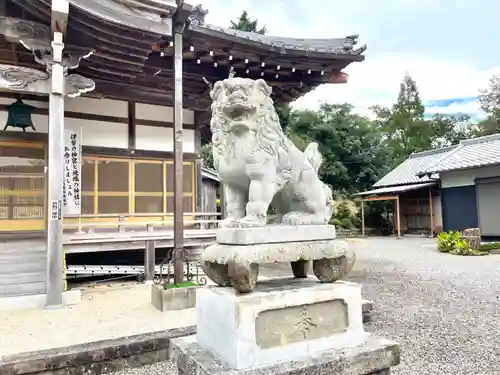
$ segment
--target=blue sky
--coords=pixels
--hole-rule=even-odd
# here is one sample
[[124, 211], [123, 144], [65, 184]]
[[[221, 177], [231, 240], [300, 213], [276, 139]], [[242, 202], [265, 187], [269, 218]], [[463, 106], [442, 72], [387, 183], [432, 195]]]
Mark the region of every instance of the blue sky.
[[324, 85], [295, 102], [296, 107], [316, 108], [322, 101], [335, 102], [351, 102], [360, 113], [368, 114], [367, 108], [373, 104], [390, 105], [396, 100], [400, 82], [405, 73], [409, 73], [416, 81], [428, 113], [467, 113], [475, 117], [482, 117], [476, 98], [480, 88], [484, 88], [493, 74], [500, 73], [500, 50], [494, 43], [500, 39], [498, 20], [500, 4], [497, 0], [376, 0], [197, 0], [210, 11], [206, 19], [208, 23], [226, 26], [244, 10], [248, 11], [252, 18], [258, 18], [261, 25], [266, 25], [269, 34], [302, 37], [340, 37], [353, 34], [360, 34], [360, 43], [367, 43], [366, 62], [353, 64], [346, 71], [351, 76], [347, 85]]

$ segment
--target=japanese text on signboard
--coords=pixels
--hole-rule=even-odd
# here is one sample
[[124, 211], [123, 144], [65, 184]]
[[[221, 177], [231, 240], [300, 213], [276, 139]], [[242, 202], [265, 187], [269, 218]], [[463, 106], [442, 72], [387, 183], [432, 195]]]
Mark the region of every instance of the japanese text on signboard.
[[81, 213], [81, 151], [79, 133], [71, 130], [65, 130], [64, 161], [64, 181], [63, 202], [65, 214], [75, 215]]

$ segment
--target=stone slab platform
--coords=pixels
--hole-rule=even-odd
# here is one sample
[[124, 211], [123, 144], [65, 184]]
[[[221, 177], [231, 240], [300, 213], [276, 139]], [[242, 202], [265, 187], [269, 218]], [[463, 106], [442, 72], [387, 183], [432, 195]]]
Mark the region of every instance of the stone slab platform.
[[283, 225], [268, 225], [263, 227], [237, 228], [221, 228], [216, 231], [216, 241], [218, 244], [235, 245], [254, 245], [259, 244], [282, 243], [309, 241], [322, 241], [336, 239], [336, 233], [335, 226], [331, 225], [303, 225], [299, 226]]
[[370, 335], [364, 343], [360, 345], [340, 350], [326, 350], [313, 357], [305, 358], [297, 358], [291, 361], [242, 370], [235, 370], [208, 351], [199, 346], [195, 336], [191, 336], [173, 339], [171, 343], [172, 354], [170, 359], [178, 366], [179, 375], [288, 375], [325, 375], [329, 374], [342, 375], [389, 375], [391, 367], [400, 364], [400, 349], [398, 343], [379, 337]]

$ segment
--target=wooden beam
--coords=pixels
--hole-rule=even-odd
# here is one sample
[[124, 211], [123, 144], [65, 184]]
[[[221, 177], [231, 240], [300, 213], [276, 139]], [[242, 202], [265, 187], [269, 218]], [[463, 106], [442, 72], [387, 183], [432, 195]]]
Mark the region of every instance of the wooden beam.
[[[174, 102], [171, 92], [162, 91], [158, 89], [123, 83], [106, 81], [107, 80], [94, 79], [96, 86], [95, 94], [102, 94], [104, 97], [121, 100], [131, 100], [137, 102], [167, 106], [172, 106]], [[184, 94], [183, 97], [184, 109], [200, 110], [201, 111], [207, 110], [210, 106], [210, 101], [196, 98], [188, 94]]]
[[[129, 118], [97, 114], [93, 114], [80, 112], [65, 111], [64, 117], [82, 120], [96, 121], [105, 122], [127, 124], [129, 123]], [[135, 118], [135, 125], [140, 125], [156, 127], [164, 127], [173, 128], [173, 122], [169, 121], [163, 121], [144, 119], [139, 119]], [[46, 97], [21, 94], [21, 99], [43, 102], [47, 102]], [[32, 112], [33, 114], [48, 115], [49, 113], [48, 109], [35, 107]], [[17, 99], [15, 95], [11, 93], [7, 95], [6, 93], [1, 93], [0, 98], [8, 98]], [[187, 124], [183, 124], [184, 129], [195, 130], [195, 124]], [[0, 104], [0, 112], [4, 111], [7, 112], [9, 105], [7, 104]]]
[[363, 198], [364, 201], [376, 201], [393, 200], [397, 200], [398, 198], [398, 196], [375, 196], [377, 197], [373, 197]]
[[[108, 156], [119, 157], [123, 157], [130, 158], [131, 156], [129, 150], [126, 148], [111, 148], [107, 147], [87, 146], [82, 147], [84, 155]], [[156, 159], [173, 160], [174, 155], [172, 151], [162, 151], [140, 150], [136, 149], [132, 157], [139, 158], [147, 158]], [[195, 161], [198, 155], [194, 153], [184, 153], [183, 155], [184, 161]], [[11, 133], [28, 134], [21, 132], [13, 132]], [[0, 136], [0, 141], [4, 138]], [[22, 137], [17, 139], [22, 140]]]
[[401, 236], [401, 232], [400, 213], [400, 202], [399, 195], [397, 195], [396, 198], [396, 211], [397, 229], [397, 237], [400, 238]]
[[128, 147], [130, 151], [135, 151], [136, 145], [136, 110], [135, 103], [129, 100], [128, 105]]
[[364, 201], [362, 198], [361, 205], [361, 218], [362, 224], [361, 222], [362, 230], [362, 234], [364, 237], [365, 233], [365, 216], [364, 205]]
[[[346, 81], [346, 74], [341, 72], [326, 73], [322, 76], [319, 71], [309, 73], [301, 71], [297, 71], [288, 76], [272, 69], [263, 68], [249, 69], [249, 73], [245, 73], [247, 68], [234, 66], [235, 76], [257, 79], [262, 78], [272, 86], [274, 82], [284, 85], [298, 86], [302, 83], [304, 85], [310, 85], [326, 83], [340, 83]], [[185, 59], [184, 64], [184, 74], [194, 74], [205, 77], [210, 81], [214, 81], [227, 78], [229, 74], [229, 67], [222, 64], [215, 66], [216, 61], [210, 62], [211, 66], [206, 63], [197, 64], [196, 60], [190, 61]], [[173, 63], [166, 58], [152, 56], [145, 67], [145, 69], [162, 69], [166, 71], [173, 71]], [[275, 77], [278, 73], [278, 78]]]
[[433, 238], [434, 236], [434, 220], [433, 211], [432, 192], [432, 187], [429, 187], [429, 201], [430, 219], [430, 237]]
[[63, 38], [65, 38], [67, 30], [69, 9], [69, 4], [68, 0], [52, 0], [51, 9], [51, 28], [52, 34], [59, 32], [59, 33], [63, 34]]

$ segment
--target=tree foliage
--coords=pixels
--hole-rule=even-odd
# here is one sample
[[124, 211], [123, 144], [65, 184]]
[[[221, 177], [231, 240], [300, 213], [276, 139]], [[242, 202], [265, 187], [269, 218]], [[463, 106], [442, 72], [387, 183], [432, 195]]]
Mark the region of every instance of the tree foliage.
[[318, 111], [293, 111], [290, 116], [287, 133], [299, 148], [303, 149], [311, 141], [317, 142], [323, 157], [323, 162], [320, 172], [324, 182], [331, 185], [340, 194], [351, 193], [357, 190], [370, 188], [386, 171], [387, 159], [387, 151], [380, 147], [381, 133], [368, 119], [353, 112], [353, 106], [347, 104], [323, 104]]
[[429, 122], [424, 119], [425, 108], [422, 103], [419, 94], [415, 81], [407, 74], [401, 83], [397, 101], [391, 108], [376, 106], [372, 108], [376, 116], [375, 124], [384, 135], [384, 143], [395, 164], [398, 164], [408, 157], [411, 153], [421, 151], [430, 148], [432, 130]]
[[202, 146], [200, 154], [202, 161], [203, 166], [210, 169], [215, 169], [214, 166], [213, 154], [212, 149], [212, 143], [208, 143], [203, 146]]
[[420, 99], [416, 82], [408, 75], [403, 78], [396, 103], [391, 108], [376, 106], [372, 108], [376, 116], [374, 122], [383, 135], [383, 143], [389, 154], [393, 168], [405, 160], [410, 154], [430, 149], [450, 146], [462, 140], [482, 134], [473, 125], [468, 115], [453, 115], [435, 114], [430, 120], [424, 117], [425, 108]]
[[258, 19], [252, 20], [250, 19], [247, 11], [243, 11], [241, 15], [235, 21], [231, 21], [231, 25], [230, 28], [237, 30], [249, 32], [255, 32], [261, 34], [266, 34], [267, 30], [265, 26], [258, 28]]
[[[318, 110], [294, 110], [288, 105], [277, 108], [278, 116], [282, 127], [287, 135], [298, 148], [302, 150], [311, 142], [317, 142], [323, 157], [323, 162], [320, 172], [322, 180], [333, 187], [338, 202], [345, 202], [337, 207], [333, 220], [344, 228], [359, 224], [359, 209], [345, 198], [353, 193], [370, 189], [375, 182], [413, 153], [434, 148], [444, 147], [456, 144], [461, 140], [500, 132], [500, 76], [496, 76], [491, 79], [488, 87], [480, 93], [480, 106], [489, 116], [475, 125], [469, 116], [460, 114], [454, 115], [436, 114], [429, 118], [425, 116], [425, 108], [420, 98], [417, 83], [407, 74], [402, 80], [398, 96], [392, 106], [376, 106], [372, 108], [376, 118], [371, 120], [356, 113], [351, 104], [322, 104]], [[365, 207], [365, 220], [381, 228], [389, 225], [384, 213], [386, 209], [383, 202], [376, 202]], [[231, 28], [239, 30], [266, 34], [266, 27], [259, 28], [257, 19], [251, 20], [245, 10], [235, 21], [231, 21]], [[206, 167], [213, 168], [212, 146], [208, 144], [203, 147], [201, 154]]]
[[481, 108], [488, 116], [487, 118], [479, 123], [477, 131], [485, 135], [495, 134], [500, 132], [500, 75], [495, 75], [490, 79], [488, 87], [485, 89], [481, 90], [479, 98]]

